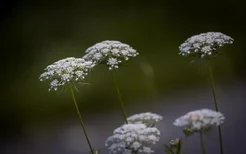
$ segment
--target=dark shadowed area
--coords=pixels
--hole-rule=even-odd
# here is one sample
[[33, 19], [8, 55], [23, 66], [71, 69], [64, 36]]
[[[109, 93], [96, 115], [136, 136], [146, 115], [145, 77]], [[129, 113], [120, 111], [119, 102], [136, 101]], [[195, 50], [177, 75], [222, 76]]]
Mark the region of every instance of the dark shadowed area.
[[[190, 36], [204, 32], [215, 31], [221, 32], [230, 36], [235, 40], [233, 44], [221, 48], [222, 55], [215, 58], [212, 63], [220, 109], [227, 119], [222, 127], [224, 139], [225, 154], [244, 154], [246, 150], [243, 143], [246, 136], [244, 131], [246, 120], [244, 114], [246, 107], [246, 78], [245, 59], [246, 25], [244, 21], [246, 17], [246, 2], [242, 0], [214, 0], [199, 1], [185, 0], [141, 1], [119, 0], [89, 1], [73, 0], [69, 1], [47, 0], [38, 0], [34, 1], [26, 0], [2, 0], [0, 4], [0, 27], [1, 41], [0, 45], [1, 57], [1, 76], [0, 119], [1, 123], [0, 132], [0, 154], [89, 154], [89, 149], [79, 123], [69, 90], [58, 92], [48, 92], [48, 83], [38, 81], [46, 66], [54, 62], [67, 57], [81, 57], [85, 54], [85, 50], [96, 43], [106, 40], [117, 40], [130, 45], [141, 54], [137, 57], [132, 59], [117, 72], [117, 78], [128, 115], [148, 111], [160, 114], [163, 118], [158, 127], [162, 132], [161, 140], [153, 147], [157, 154], [165, 153], [163, 145], [171, 139], [182, 136], [182, 131], [172, 125], [175, 119], [189, 111], [204, 108], [214, 109], [212, 94], [209, 84], [207, 67], [205, 61], [197, 61], [192, 64], [190, 59], [180, 56], [178, 47]], [[85, 81], [91, 84], [80, 85], [75, 94], [93, 145], [104, 154], [109, 153], [104, 145], [105, 139], [112, 134], [113, 130], [123, 124], [123, 120], [119, 106], [117, 95], [113, 84], [111, 72], [104, 66], [96, 66]], [[219, 154], [218, 133], [216, 128], [205, 136], [205, 141], [208, 154]], [[194, 135], [189, 140], [187, 144], [187, 154], [197, 154], [201, 153], [198, 136]]]

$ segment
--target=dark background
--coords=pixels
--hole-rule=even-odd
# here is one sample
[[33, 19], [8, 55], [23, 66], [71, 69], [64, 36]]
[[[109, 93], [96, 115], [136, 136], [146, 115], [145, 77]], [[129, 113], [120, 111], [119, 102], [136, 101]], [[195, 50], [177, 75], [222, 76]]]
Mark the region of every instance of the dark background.
[[[105, 40], [117, 40], [129, 44], [139, 52], [140, 56], [131, 60], [127, 66], [120, 68], [117, 76], [124, 101], [128, 110], [132, 114], [144, 111], [158, 112], [168, 119], [170, 123], [162, 122], [172, 127], [172, 121], [179, 116], [191, 110], [204, 107], [213, 108], [211, 96], [209, 89], [207, 70], [203, 61], [190, 64], [190, 59], [179, 56], [178, 46], [192, 35], [210, 31], [216, 31], [224, 33], [235, 39], [234, 44], [221, 48], [223, 54], [212, 61], [214, 75], [218, 88], [221, 93], [220, 99], [228, 103], [221, 103], [221, 108], [228, 111], [227, 115], [234, 115], [227, 121], [228, 127], [235, 126], [229, 133], [242, 128], [245, 121], [243, 113], [245, 94], [245, 45], [246, 38], [245, 33], [246, 5], [244, 0], [218, 0], [194, 1], [190, 0], [182, 1], [175, 0], [153, 1], [132, 1], [128, 0], [120, 1], [83, 1], [79, 0], [63, 1], [48, 0], [24, 1], [5, 0], [0, 2], [0, 17], [1, 21], [0, 34], [2, 40], [0, 44], [1, 58], [1, 76], [0, 119], [1, 123], [0, 142], [0, 153], [26, 153], [58, 153], [62, 154], [61, 145], [50, 139], [63, 140], [61, 130], [67, 130], [69, 126], [79, 126], [69, 91], [65, 92], [48, 92], [48, 83], [41, 83], [38, 78], [46, 66], [58, 60], [68, 57], [82, 57], [86, 49], [95, 43]], [[92, 84], [80, 86], [76, 95], [85, 120], [89, 125], [89, 130], [96, 141], [104, 141], [112, 130], [122, 124], [115, 90], [112, 83], [111, 73], [105, 66], [98, 66], [93, 71], [88, 81]], [[84, 143], [83, 135], [79, 138], [77, 134], [82, 132], [74, 130], [70, 132], [76, 136], [70, 142], [74, 145], [78, 145], [79, 152], [88, 151], [87, 146], [80, 147], [80, 142]], [[234, 152], [243, 140], [238, 143], [226, 142], [231, 146], [230, 150]], [[237, 135], [229, 134], [228, 139], [240, 137], [241, 133]], [[171, 133], [173, 135], [165, 138], [162, 144], [176, 135]], [[98, 148], [104, 148], [104, 142], [97, 143]], [[106, 132], [97, 137], [95, 132]], [[120, 116], [118, 120], [112, 117]], [[67, 153], [77, 153], [71, 150]], [[165, 135], [166, 130], [162, 130]], [[101, 126], [100, 130], [96, 129]], [[170, 114], [166, 114], [169, 110]]]

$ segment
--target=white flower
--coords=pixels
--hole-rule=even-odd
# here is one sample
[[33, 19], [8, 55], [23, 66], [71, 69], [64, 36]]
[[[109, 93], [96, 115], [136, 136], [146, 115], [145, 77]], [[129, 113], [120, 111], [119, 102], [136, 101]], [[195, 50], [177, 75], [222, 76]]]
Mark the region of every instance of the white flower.
[[222, 113], [214, 111], [210, 109], [200, 109], [202, 110], [191, 111], [177, 119], [175, 121], [173, 124], [178, 127], [185, 129], [187, 128], [195, 132], [205, 130], [212, 127], [213, 126], [218, 126], [222, 124], [224, 122], [225, 118]]
[[127, 118], [128, 123], [142, 123], [147, 125], [148, 126], [153, 126], [158, 122], [161, 120], [162, 120], [162, 116], [159, 115], [154, 113], [148, 112], [144, 113], [136, 114]]
[[80, 82], [84, 79], [87, 74], [88, 70], [94, 66], [95, 65], [93, 62], [89, 61], [85, 61], [84, 59], [80, 58], [69, 57], [58, 61], [46, 67], [44, 73], [40, 75], [40, 81], [49, 80], [51, 81], [49, 90], [54, 90], [56, 91], [59, 86], [62, 86], [69, 82]]
[[216, 53], [216, 48], [219, 47], [223, 46], [227, 44], [232, 44], [234, 40], [230, 37], [222, 33], [218, 32], [209, 32], [205, 33], [202, 33], [198, 35], [195, 35], [187, 39], [184, 43], [180, 45], [179, 50], [180, 48], [180, 54], [184, 56], [192, 56], [198, 58], [205, 58], [211, 55], [215, 55], [219, 53], [217, 51]]
[[135, 49], [134, 49], [128, 45], [120, 42], [118, 41], [111, 41], [108, 40], [101, 42], [94, 45], [90, 47], [85, 51], [86, 53], [86, 55], [82, 58], [98, 63], [106, 63], [109, 67], [110, 70], [116, 69], [120, 66], [117, 66], [123, 61], [125, 61], [129, 59], [129, 57], [135, 57], [140, 53], [137, 53]]
[[118, 64], [122, 62], [120, 61], [115, 58], [110, 58], [109, 57], [107, 65], [108, 63], [109, 66], [109, 70], [113, 70], [111, 69], [116, 68], [117, 69], [118, 68]]
[[138, 151], [140, 152], [150, 154], [150, 153], [154, 153], [154, 152], [151, 148], [147, 147], [144, 146], [143, 148]]
[[116, 152], [122, 153], [126, 153], [126, 151], [137, 152], [141, 152], [149, 154], [154, 152], [155, 151], [151, 150], [149, 146], [154, 144], [159, 141], [160, 136], [160, 132], [157, 128], [153, 127], [148, 127], [144, 124], [125, 124], [120, 127], [114, 130], [113, 135], [108, 138], [105, 143], [106, 147], [108, 147], [110, 153], [118, 153]]

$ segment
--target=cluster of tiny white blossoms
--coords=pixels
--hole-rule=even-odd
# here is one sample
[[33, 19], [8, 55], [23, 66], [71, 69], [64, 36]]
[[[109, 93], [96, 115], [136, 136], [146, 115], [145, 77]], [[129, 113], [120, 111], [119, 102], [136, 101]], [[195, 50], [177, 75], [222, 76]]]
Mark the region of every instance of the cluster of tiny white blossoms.
[[91, 60], [96, 62], [99, 63], [106, 63], [109, 67], [110, 70], [117, 69], [124, 59], [125, 61], [129, 59], [129, 57], [136, 57], [139, 53], [134, 49], [127, 44], [122, 43], [118, 41], [111, 41], [107, 40], [102, 42], [101, 42], [94, 45], [90, 47], [85, 51], [86, 53], [86, 55], [82, 57], [87, 60]]
[[177, 146], [181, 141], [181, 139], [179, 138], [177, 138], [173, 140], [170, 140], [169, 144], [172, 146]]
[[228, 44], [232, 44], [234, 40], [231, 37], [219, 32], [209, 32], [205, 33], [202, 33], [198, 35], [195, 35], [187, 39], [184, 43], [180, 45], [179, 50], [180, 48], [180, 54], [184, 56], [192, 56], [198, 58], [204, 58], [209, 56], [218, 54], [218, 52], [216, 52], [216, 48]]
[[94, 66], [95, 64], [91, 61], [87, 61], [81, 58], [79, 58], [70, 57], [58, 61], [46, 67], [44, 73], [40, 75], [40, 81], [49, 80], [51, 81], [49, 90], [57, 90], [59, 86], [62, 86], [70, 82], [80, 82], [84, 79], [87, 74], [88, 70]]
[[154, 126], [155, 124], [161, 120], [162, 120], [163, 117], [157, 114], [149, 112], [144, 113], [136, 114], [127, 118], [128, 123], [139, 123], [146, 124], [148, 126]]
[[175, 120], [175, 122], [173, 124], [178, 127], [180, 127], [184, 129], [188, 129], [187, 128], [195, 132], [200, 131], [202, 131], [212, 127], [213, 126], [218, 126], [222, 124], [224, 122], [225, 118], [222, 113], [214, 111], [210, 109], [200, 109], [202, 110], [197, 110], [189, 112], [183, 116]]
[[113, 135], [108, 138], [105, 143], [105, 146], [109, 148], [109, 153], [127, 153], [127, 151], [136, 152], [147, 153], [147, 154], [155, 152], [149, 147], [149, 146], [154, 144], [159, 141], [160, 136], [160, 132], [157, 128], [153, 127], [148, 127], [144, 124], [125, 124], [120, 127], [114, 130]]

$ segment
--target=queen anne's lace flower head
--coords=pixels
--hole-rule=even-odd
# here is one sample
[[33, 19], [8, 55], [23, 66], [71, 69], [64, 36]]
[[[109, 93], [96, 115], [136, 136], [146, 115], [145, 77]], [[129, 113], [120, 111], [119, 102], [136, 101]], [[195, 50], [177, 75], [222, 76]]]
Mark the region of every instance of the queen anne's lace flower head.
[[109, 67], [110, 70], [117, 69], [122, 62], [128, 60], [130, 56], [131, 57], [136, 57], [139, 53], [134, 49], [128, 45], [120, 42], [118, 41], [111, 41], [107, 40], [96, 44], [90, 47], [85, 51], [86, 53], [86, 54], [83, 58], [87, 60], [91, 60], [97, 62], [98, 64], [101, 63], [106, 63]]
[[116, 152], [122, 153], [133, 152], [140, 152], [149, 154], [154, 152], [149, 146], [159, 141], [160, 136], [160, 132], [157, 128], [153, 127], [148, 127], [144, 124], [125, 124], [120, 127], [114, 130], [113, 135], [108, 138], [105, 143], [106, 147], [108, 147], [110, 153], [118, 153]]
[[223, 46], [227, 44], [232, 44], [234, 40], [230, 37], [222, 33], [218, 32], [209, 32], [205, 33], [202, 33], [198, 35], [195, 35], [187, 39], [184, 43], [180, 45], [179, 50], [180, 48], [180, 54], [184, 56], [191, 56], [197, 58], [208, 58], [206, 57], [217, 55], [219, 52], [216, 51], [217, 48]]
[[222, 124], [224, 122], [225, 118], [222, 113], [214, 111], [210, 109], [200, 109], [202, 110], [191, 111], [177, 119], [175, 121], [173, 124], [178, 127], [180, 127], [184, 129], [188, 129], [195, 132], [200, 131], [207, 130], [207, 129], [212, 127], [213, 126], [218, 126]]
[[154, 113], [147, 112], [145, 113], [136, 114], [127, 118], [128, 123], [142, 123], [147, 125], [148, 126], [154, 126], [155, 124], [161, 120], [162, 120], [162, 116], [159, 115]]
[[44, 73], [40, 75], [40, 81], [49, 80], [51, 81], [49, 90], [54, 90], [56, 91], [58, 87], [65, 85], [66, 83], [73, 82], [80, 82], [84, 79], [87, 74], [88, 70], [94, 66], [95, 64], [91, 61], [85, 61], [84, 59], [80, 58], [69, 57], [58, 61], [46, 67]]

